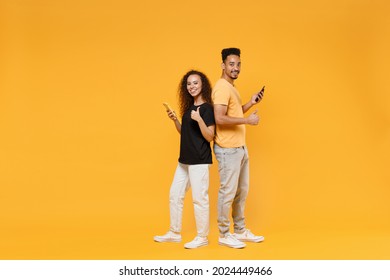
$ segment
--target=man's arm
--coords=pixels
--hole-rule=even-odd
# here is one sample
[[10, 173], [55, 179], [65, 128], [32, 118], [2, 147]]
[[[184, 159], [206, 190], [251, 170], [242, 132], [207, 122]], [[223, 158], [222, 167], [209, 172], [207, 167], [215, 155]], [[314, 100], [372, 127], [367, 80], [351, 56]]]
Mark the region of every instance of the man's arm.
[[242, 107], [244, 113], [245, 113], [253, 106], [261, 101], [262, 97], [263, 96], [258, 94], [260, 93], [255, 93], [257, 94], [252, 95], [251, 99], [245, 104]]
[[244, 118], [232, 117], [227, 115], [227, 106], [225, 105], [218, 104], [214, 104], [214, 110], [215, 120], [218, 125], [240, 125], [242, 124], [257, 125], [259, 121], [259, 118], [257, 114], [257, 110], [250, 114], [248, 117]]

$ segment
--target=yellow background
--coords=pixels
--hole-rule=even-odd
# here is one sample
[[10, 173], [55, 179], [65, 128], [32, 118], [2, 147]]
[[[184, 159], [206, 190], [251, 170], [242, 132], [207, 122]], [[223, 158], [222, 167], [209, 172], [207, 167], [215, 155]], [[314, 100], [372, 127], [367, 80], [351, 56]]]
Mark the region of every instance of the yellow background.
[[[53, 0], [0, 0], [0, 259], [390, 259], [390, 88], [389, 84], [390, 62], [390, 3], [384, 0], [208, 1], [138, 1], [116, 0], [105, 1]], [[182, 75], [191, 68], [204, 71], [213, 83], [220, 77], [220, 50], [232, 46], [242, 48], [242, 72], [236, 84], [246, 102], [262, 85], [266, 85], [265, 98], [258, 107], [262, 122], [256, 127], [248, 127], [247, 140], [251, 161], [251, 187], [246, 213], [248, 226], [253, 232], [266, 236], [263, 244], [249, 244], [243, 251], [217, 246], [216, 205], [218, 183], [217, 162], [211, 168], [211, 222], [210, 245], [198, 250], [183, 250], [183, 244], [161, 244], [153, 242], [153, 236], [167, 232], [169, 224], [168, 194], [178, 156], [179, 138], [161, 103], [167, 101], [177, 109], [176, 89]], [[192, 201], [189, 192], [186, 197], [183, 224], [183, 243], [195, 237]]]

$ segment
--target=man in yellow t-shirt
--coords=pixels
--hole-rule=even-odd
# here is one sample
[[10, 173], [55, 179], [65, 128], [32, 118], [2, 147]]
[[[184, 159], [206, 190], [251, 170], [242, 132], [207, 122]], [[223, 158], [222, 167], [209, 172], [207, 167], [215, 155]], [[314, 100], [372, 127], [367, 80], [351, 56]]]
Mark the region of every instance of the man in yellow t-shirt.
[[[238, 77], [241, 67], [240, 50], [236, 48], [222, 49], [222, 76], [215, 84], [212, 95], [214, 106], [214, 110], [216, 125], [216, 133], [214, 141], [214, 151], [218, 164], [220, 179], [220, 186], [218, 196], [218, 225], [220, 234], [219, 239], [219, 244], [233, 248], [242, 248], [246, 246], [245, 242], [260, 242], [264, 240], [264, 236], [257, 236], [252, 233], [246, 228], [244, 213], [245, 203], [249, 188], [249, 163], [248, 152], [245, 143], [245, 125], [257, 125], [259, 121], [259, 117], [256, 110], [247, 117], [243, 116], [251, 107], [259, 102], [262, 98], [262, 93], [257, 93], [252, 96], [250, 101], [243, 105], [239, 93], [235, 87], [234, 82]], [[230, 222], [229, 219], [230, 208], [232, 208], [232, 214], [234, 225], [234, 234], [229, 233]]]

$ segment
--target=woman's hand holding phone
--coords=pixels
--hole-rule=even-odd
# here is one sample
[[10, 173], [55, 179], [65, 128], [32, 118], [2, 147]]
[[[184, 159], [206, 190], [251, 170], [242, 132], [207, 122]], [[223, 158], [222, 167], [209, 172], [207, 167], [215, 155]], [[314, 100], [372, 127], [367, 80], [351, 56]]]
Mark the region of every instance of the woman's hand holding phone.
[[164, 102], [163, 104], [166, 109], [167, 113], [168, 113], [168, 117], [174, 121], [178, 120], [177, 119], [177, 117], [175, 113], [169, 105], [168, 103]]

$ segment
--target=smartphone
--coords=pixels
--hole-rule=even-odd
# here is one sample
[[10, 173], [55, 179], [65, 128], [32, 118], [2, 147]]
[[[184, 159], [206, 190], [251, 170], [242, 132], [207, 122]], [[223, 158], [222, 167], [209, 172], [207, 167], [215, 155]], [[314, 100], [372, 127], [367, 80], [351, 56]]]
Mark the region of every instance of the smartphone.
[[257, 102], [261, 99], [264, 93], [265, 87], [264, 85], [261, 90], [258, 94], [258, 95], [255, 100]]
[[168, 103], [164, 102], [163, 104], [167, 111], [173, 111], [169, 105]]
[[163, 104], [166, 109], [167, 112], [171, 111], [175, 116], [176, 116], [175, 112], [173, 110], [169, 105], [167, 102], [164, 102]]

